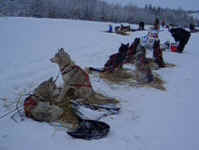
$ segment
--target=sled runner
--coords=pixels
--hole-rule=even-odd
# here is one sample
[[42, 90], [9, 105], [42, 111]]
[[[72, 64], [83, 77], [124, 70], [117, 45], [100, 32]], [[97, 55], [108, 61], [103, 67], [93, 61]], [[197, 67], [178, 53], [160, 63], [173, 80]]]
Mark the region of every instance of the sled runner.
[[[107, 116], [119, 114], [120, 111], [120, 107], [115, 104], [106, 104], [102, 105], [96, 104], [92, 104], [86, 103], [88, 104], [83, 103], [80, 101], [71, 101], [73, 108], [73, 109], [76, 113], [77, 114], [82, 118], [86, 119], [90, 118], [89, 117], [88, 111], [93, 114], [95, 114], [95, 118], [93, 118], [91, 119], [100, 120], [102, 118]], [[110, 100], [111, 102], [111, 99]]]

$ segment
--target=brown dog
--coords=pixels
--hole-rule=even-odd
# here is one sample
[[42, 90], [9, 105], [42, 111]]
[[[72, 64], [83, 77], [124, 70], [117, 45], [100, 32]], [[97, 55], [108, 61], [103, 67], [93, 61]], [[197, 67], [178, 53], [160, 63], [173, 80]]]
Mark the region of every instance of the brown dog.
[[135, 63], [136, 69], [136, 75], [137, 81], [139, 81], [141, 83], [149, 83], [153, 81], [153, 77], [154, 78], [150, 67], [149, 64], [146, 59], [146, 51], [144, 47], [140, 45], [138, 45], [137, 50], [136, 57], [135, 55], [136, 59]]
[[57, 102], [61, 102], [64, 101], [66, 94], [70, 91], [74, 91], [74, 94], [76, 98], [87, 98], [91, 96], [94, 92], [90, 82], [88, 74], [82, 69], [78, 66], [74, 64], [74, 63], [71, 59], [69, 54], [65, 52], [63, 48], [61, 48], [55, 55], [54, 57], [49, 60], [53, 63], [55, 63], [58, 65], [61, 72], [64, 83], [64, 85], [60, 95], [57, 101]]

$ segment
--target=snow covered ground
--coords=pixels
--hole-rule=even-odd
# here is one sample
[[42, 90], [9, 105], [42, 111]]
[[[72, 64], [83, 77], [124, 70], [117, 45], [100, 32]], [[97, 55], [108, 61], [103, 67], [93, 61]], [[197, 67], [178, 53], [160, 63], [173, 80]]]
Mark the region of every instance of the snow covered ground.
[[[27, 119], [22, 122], [16, 123], [9, 117], [0, 120], [0, 150], [44, 150], [62, 150], [66, 149], [71, 150], [85, 149], [106, 150], [199, 150], [199, 144], [198, 140], [199, 132], [198, 105], [199, 107], [198, 94], [199, 73], [198, 69], [199, 63], [198, 59], [199, 55], [198, 46], [199, 38], [199, 34], [193, 34], [183, 54], [177, 54], [169, 52], [164, 53], [165, 61], [176, 64], [176, 68], [168, 68], [157, 71], [166, 82], [167, 91], [165, 92], [150, 88], [133, 88], [126, 85], [119, 86], [115, 85], [108, 85], [100, 79], [92, 78], [92, 84], [97, 91], [121, 100], [121, 113], [118, 115], [102, 119], [112, 127], [110, 133], [105, 139], [88, 141], [73, 139], [62, 130], [58, 131], [53, 127], [45, 123], [40, 123]], [[103, 66], [109, 55], [116, 52], [122, 42], [133, 42], [135, 37], [145, 35], [147, 32], [136, 32], [127, 37], [101, 32], [108, 28], [108, 23], [68, 20], [62, 20], [23, 18], [0, 18], [0, 97], [12, 97], [13, 93], [13, 89], [22, 89], [33, 83], [37, 84], [51, 76], [56, 76], [59, 71], [57, 66], [49, 61], [49, 58], [54, 55], [58, 48], [64, 47], [70, 53], [73, 60], [82, 67], [94, 66], [99, 67]], [[160, 33], [160, 38], [163, 40], [171, 39], [170, 34], [166, 31]], [[5, 113], [3, 103], [0, 99], [0, 109], [1, 115]]]

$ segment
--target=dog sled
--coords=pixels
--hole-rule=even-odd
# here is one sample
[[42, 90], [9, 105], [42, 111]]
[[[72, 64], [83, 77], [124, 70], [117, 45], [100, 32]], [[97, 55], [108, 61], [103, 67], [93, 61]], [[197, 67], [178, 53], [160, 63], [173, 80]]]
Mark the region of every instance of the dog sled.
[[[109, 125], [104, 122], [96, 120], [94, 120], [82, 119], [86, 117], [87, 116], [79, 116], [79, 113], [75, 113], [77, 112], [76, 107], [78, 106], [79, 108], [79, 104], [75, 103], [75, 105], [73, 108], [73, 112], [78, 121], [78, 126], [74, 129], [67, 131], [68, 134], [74, 138], [78, 138], [88, 140], [96, 139], [100, 139], [104, 137], [109, 133], [110, 127]], [[27, 97], [24, 103], [24, 109], [26, 116], [33, 119], [37, 121], [41, 121], [40, 119], [33, 117], [30, 110], [35, 106], [36, 106], [36, 102], [30, 96], [28, 97]], [[45, 115], [47, 118], [49, 113], [44, 114], [44, 111], [42, 115]], [[110, 110], [105, 107], [103, 107], [103, 109], [107, 109], [108, 112]], [[97, 109], [100, 107], [96, 106], [93, 108]], [[93, 107], [92, 104], [91, 106], [87, 106], [89, 107]], [[115, 111], [119, 111], [118, 108], [117, 110], [113, 110]], [[47, 121], [46, 119], [45, 121]], [[100, 108], [101, 110], [101, 107]]]
[[[73, 100], [68, 104], [49, 105], [47, 109], [43, 106], [44, 111], [39, 111], [35, 109], [37, 106], [39, 102], [33, 98], [35, 96], [33, 95], [27, 97], [24, 101], [24, 110], [26, 117], [27, 117], [40, 122], [57, 122], [61, 124], [75, 124], [76, 125], [67, 129], [70, 131], [66, 132], [71, 136], [75, 138], [79, 138], [87, 140], [98, 139], [105, 137], [108, 133], [110, 128], [110, 126], [104, 122], [98, 121], [101, 119], [108, 116], [118, 114], [120, 110], [121, 109], [117, 106], [113, 104], [106, 104], [102, 105], [94, 104], [84, 103], [84, 101], [79, 101]], [[96, 113], [95, 117], [90, 117], [88, 113], [84, 110], [87, 109], [91, 114]], [[62, 111], [56, 112], [58, 111], [53, 108], [58, 107]], [[37, 113], [34, 112], [38, 111]]]
[[108, 33], [115, 34], [123, 36], [129, 36], [130, 34], [130, 32], [119, 31], [115, 32], [104, 31], [102, 32]]
[[115, 28], [115, 32], [113, 32], [112, 28], [113, 27], [109, 25], [109, 30], [108, 31], [104, 31], [104, 32], [109, 33], [120, 34], [118, 35], [126, 36], [130, 35], [131, 29], [129, 24], [129, 26], [125, 26], [121, 25], [122, 26], [116, 26]]
[[[57, 87], [55, 83], [57, 81], [52, 78], [48, 80], [43, 82], [35, 88], [33, 94], [26, 98], [24, 102], [24, 112], [27, 117], [37, 121], [50, 123], [54, 122], [58, 122], [65, 125], [65, 127], [71, 130], [71, 129], [75, 132], [69, 132], [69, 135], [80, 138], [89, 139], [98, 139], [103, 137], [107, 135], [110, 127], [105, 123], [99, 122], [100, 119], [108, 116], [118, 114], [120, 109], [118, 105], [119, 101], [113, 98], [108, 97], [98, 93], [92, 90], [92, 87], [90, 83], [89, 77], [87, 73], [79, 67], [71, 63], [72, 66], [66, 65], [65, 64], [64, 69], [61, 69], [62, 75], [70, 75], [71, 79], [75, 77], [75, 80], [69, 84], [70, 86], [64, 94], [63, 101], [58, 101], [61, 94], [65, 87]], [[88, 97], [83, 97], [80, 95], [76, 94], [76, 91], [81, 90], [81, 88], [88, 88], [92, 92]], [[65, 59], [68, 58], [67, 62], [71, 62], [69, 55], [62, 50], [60, 50], [60, 56], [64, 57]], [[72, 73], [72, 71], [78, 72], [81, 76], [83, 80], [76, 80], [77, 78], [73, 75], [66, 73]], [[98, 114], [93, 118], [89, 116], [88, 109], [91, 114]], [[106, 132], [101, 132], [106, 129], [107, 128]], [[66, 67], [70, 67], [67, 70]], [[91, 124], [88, 126], [85, 124]], [[76, 136], [80, 134], [82, 136]], [[90, 86], [87, 86], [88, 83]], [[55, 59], [58, 60], [58, 58]], [[87, 112], [84, 111], [87, 110]], [[85, 129], [85, 131], [82, 130]], [[87, 134], [87, 136], [84, 135]]]

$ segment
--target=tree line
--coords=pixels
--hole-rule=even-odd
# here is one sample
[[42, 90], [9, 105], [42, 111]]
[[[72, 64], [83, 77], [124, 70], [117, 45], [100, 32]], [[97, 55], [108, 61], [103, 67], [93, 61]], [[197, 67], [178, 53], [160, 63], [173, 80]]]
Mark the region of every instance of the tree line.
[[174, 9], [155, 7], [151, 5], [147, 5], [146, 4], [144, 8], [140, 8], [134, 5], [130, 4], [123, 6], [116, 4], [112, 4], [99, 0], [5, 0], [0, 2], [0, 15], [9, 16], [19, 16], [49, 18], [61, 18], [80, 19], [87, 20], [104, 21], [119, 22], [138, 23], [143, 20], [147, 24], [152, 24], [155, 18], [166, 21], [166, 23], [171, 24], [175, 24], [184, 26], [188, 26], [191, 23], [198, 23], [198, 20], [194, 19], [188, 12], [181, 9]]

